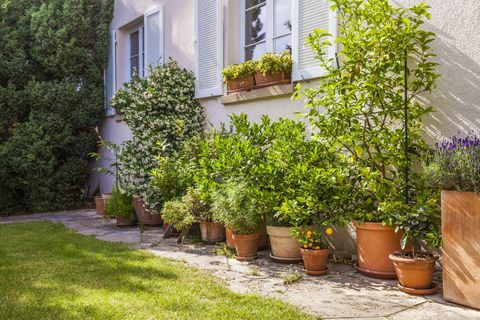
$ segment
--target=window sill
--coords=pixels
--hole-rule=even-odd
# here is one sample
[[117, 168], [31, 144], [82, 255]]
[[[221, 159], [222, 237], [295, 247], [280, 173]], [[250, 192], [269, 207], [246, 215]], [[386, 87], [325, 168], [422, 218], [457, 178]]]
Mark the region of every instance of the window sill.
[[294, 84], [283, 84], [281, 85], [275, 85], [268, 87], [258, 89], [254, 89], [250, 91], [246, 91], [238, 92], [227, 95], [221, 96], [221, 103], [225, 105], [235, 104], [242, 103], [271, 98], [285, 96], [293, 94], [294, 90]]

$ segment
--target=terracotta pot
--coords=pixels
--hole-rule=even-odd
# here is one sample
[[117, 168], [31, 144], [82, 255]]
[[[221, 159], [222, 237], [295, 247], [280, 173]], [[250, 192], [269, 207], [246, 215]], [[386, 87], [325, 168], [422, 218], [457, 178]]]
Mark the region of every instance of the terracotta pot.
[[279, 84], [283, 84], [290, 83], [291, 81], [291, 72], [282, 72], [274, 75], [267, 73], [265, 75], [261, 72], [256, 72], [255, 77], [255, 87], [257, 88], [269, 86]]
[[302, 258], [300, 250], [301, 246], [297, 238], [293, 238], [290, 234], [290, 227], [281, 227], [267, 226], [267, 232], [269, 236], [271, 245], [272, 255], [279, 258], [294, 259]]
[[405, 287], [412, 289], [427, 289], [431, 287], [436, 258], [432, 254], [421, 253], [429, 256], [425, 260], [421, 259], [415, 259], [401, 256], [402, 253], [411, 254], [411, 251], [397, 251], [389, 255], [390, 260], [393, 262], [400, 284]]
[[309, 275], [325, 275], [328, 271], [327, 265], [329, 253], [330, 253], [330, 248], [320, 250], [316, 250], [300, 248], [300, 251], [303, 259], [304, 265], [304, 271]]
[[222, 242], [225, 241], [225, 227], [221, 224], [213, 222], [207, 222], [201, 221], [200, 224], [200, 229], [201, 233], [202, 241], [207, 244], [214, 244], [218, 242]]
[[250, 90], [254, 87], [254, 77], [255, 76], [251, 75], [245, 78], [241, 79], [228, 80], [226, 81], [227, 85], [227, 93]]
[[136, 224], [136, 220], [128, 217], [118, 216], [116, 216], [116, 222], [117, 226], [123, 227], [124, 226], [132, 226]]
[[99, 215], [104, 216], [105, 214], [105, 203], [102, 197], [103, 196], [97, 196], [95, 197], [95, 201], [96, 213]]
[[226, 239], [226, 243], [229, 248], [235, 248], [234, 240], [233, 236], [233, 232], [230, 228], [226, 227], [225, 226]]
[[442, 249], [443, 294], [446, 300], [475, 308], [480, 309], [480, 194], [469, 192], [442, 191], [441, 195]]
[[392, 227], [382, 225], [382, 223], [366, 222], [364, 223], [355, 223], [357, 238], [357, 257], [358, 261], [356, 267], [357, 271], [365, 275], [378, 278], [393, 279], [397, 278], [394, 266], [389, 257], [391, 253], [401, 250], [400, 243], [403, 232], [396, 233]]
[[139, 222], [144, 225], [149, 226], [163, 226], [163, 220], [158, 212], [148, 207], [143, 200], [137, 195], [133, 195], [133, 199], [135, 211], [137, 217]]
[[237, 260], [241, 260], [239, 261], [254, 259], [257, 255], [259, 243], [261, 237], [261, 233], [250, 234], [244, 235], [234, 234], [233, 235], [235, 248], [237, 253]]

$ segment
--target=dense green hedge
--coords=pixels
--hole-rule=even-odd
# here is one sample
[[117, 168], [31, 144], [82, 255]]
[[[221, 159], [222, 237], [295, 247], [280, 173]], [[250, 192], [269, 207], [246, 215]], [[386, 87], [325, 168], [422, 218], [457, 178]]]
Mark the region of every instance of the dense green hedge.
[[108, 26], [113, 10], [113, 0], [0, 0], [0, 182], [0, 213], [22, 210], [44, 210], [61, 209], [79, 205], [84, 199], [89, 160], [88, 153], [94, 151], [97, 140], [96, 129], [102, 117], [103, 107], [103, 71], [106, 63], [108, 43]]

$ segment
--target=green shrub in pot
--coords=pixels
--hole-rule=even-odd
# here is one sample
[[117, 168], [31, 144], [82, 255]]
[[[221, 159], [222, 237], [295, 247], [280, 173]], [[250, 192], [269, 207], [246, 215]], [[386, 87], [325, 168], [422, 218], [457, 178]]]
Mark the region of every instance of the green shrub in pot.
[[133, 220], [135, 220], [135, 214], [133, 202], [131, 197], [129, 194], [122, 192], [118, 187], [114, 187], [111, 195], [106, 201], [105, 211], [109, 216], [122, 217]]

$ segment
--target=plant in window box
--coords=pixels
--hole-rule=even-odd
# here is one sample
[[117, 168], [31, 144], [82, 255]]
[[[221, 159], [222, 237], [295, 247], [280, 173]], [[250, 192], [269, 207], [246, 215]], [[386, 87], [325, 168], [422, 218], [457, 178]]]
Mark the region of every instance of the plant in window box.
[[276, 84], [289, 83], [291, 82], [291, 71], [293, 63], [291, 56], [290, 51], [287, 50], [281, 53], [266, 53], [259, 59], [255, 65], [255, 79], [256, 87], [263, 87], [272, 85]]
[[250, 60], [240, 64], [235, 64], [230, 66], [226, 68], [222, 71], [223, 78], [227, 85], [227, 93], [249, 90], [253, 88], [254, 86], [255, 61]]
[[212, 195], [213, 202], [212, 205], [213, 216], [214, 220], [221, 222], [233, 231], [234, 243], [237, 254], [237, 260], [243, 261], [256, 258], [257, 253], [261, 236], [258, 230], [263, 218], [263, 216], [259, 210], [255, 196], [253, 196], [252, 189], [244, 180], [238, 179], [231, 179], [217, 186]]
[[121, 191], [118, 187], [114, 187], [111, 195], [106, 201], [105, 211], [109, 215], [116, 217], [117, 226], [131, 226], [136, 224], [136, 218], [133, 203], [131, 196]]

